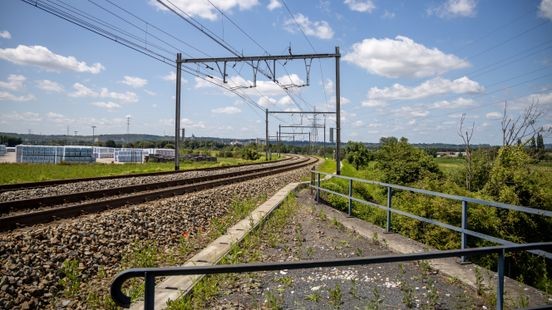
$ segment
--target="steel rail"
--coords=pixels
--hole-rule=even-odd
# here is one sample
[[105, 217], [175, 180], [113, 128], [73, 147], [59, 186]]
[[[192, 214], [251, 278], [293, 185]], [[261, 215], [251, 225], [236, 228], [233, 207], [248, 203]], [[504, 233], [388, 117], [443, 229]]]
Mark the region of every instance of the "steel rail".
[[[156, 176], [174, 174], [189, 172], [221, 170], [230, 168], [243, 167], [257, 165], [267, 164], [267, 162], [259, 162], [257, 163], [247, 163], [235, 165], [200, 168], [176, 171], [168, 171], [132, 174], [126, 174], [107, 176], [83, 178], [62, 179], [34, 182], [7, 184], [0, 185], [0, 192], [28, 189], [37, 188], [55, 185], [59, 185], [73, 183], [91, 181], [136, 177]], [[294, 157], [287, 157], [282, 159], [271, 161], [275, 163], [289, 160]]]
[[[235, 175], [239, 175], [245, 171], [235, 171], [205, 176], [175, 180], [156, 182], [118, 187], [109, 189], [103, 189], [65, 194], [39, 197], [1, 202], [0, 203], [0, 214], [3, 214], [23, 209], [33, 209], [60, 204], [64, 204], [86, 200], [102, 198], [112, 196], [146, 191], [195, 183], [199, 183], [218, 178], [230, 177]], [[245, 170], [251, 172], [268, 170], [274, 167], [286, 166], [286, 163], [276, 163], [275, 165]], [[300, 159], [304, 161], [309, 159]]]
[[237, 183], [253, 179], [276, 174], [304, 167], [317, 162], [318, 158], [307, 158], [304, 160], [289, 164], [272, 167], [258, 171], [249, 170], [237, 175], [227, 176], [222, 178], [220, 173], [217, 179], [204, 181], [197, 183], [170, 187], [143, 192], [101, 201], [87, 202], [29, 213], [10, 216], [0, 218], [0, 231], [6, 231], [15, 229], [19, 227], [40, 224], [63, 218], [70, 218], [85, 214], [101, 212], [105, 210], [117, 208], [126, 205], [136, 203], [141, 203], [153, 200], [170, 197], [187, 193], [199, 191], [229, 184]]

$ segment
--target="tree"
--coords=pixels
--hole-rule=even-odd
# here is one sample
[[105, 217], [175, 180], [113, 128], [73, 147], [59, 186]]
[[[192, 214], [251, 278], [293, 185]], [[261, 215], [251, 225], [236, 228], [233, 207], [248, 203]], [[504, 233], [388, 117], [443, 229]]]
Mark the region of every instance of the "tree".
[[503, 146], [510, 146], [517, 142], [522, 142], [524, 145], [530, 141], [522, 141], [529, 137], [533, 137], [546, 131], [552, 131], [552, 128], [545, 130], [543, 126], [538, 126], [537, 124], [539, 120], [544, 114], [544, 112], [538, 104], [538, 101], [534, 101], [529, 105], [523, 111], [515, 120], [510, 117], [507, 112], [507, 102], [505, 102], [503, 116], [501, 123]]
[[108, 147], [115, 148], [116, 146], [116, 144], [114, 140], [108, 140], [105, 142], [105, 146]]
[[424, 177], [439, 176], [440, 172], [438, 167], [433, 158], [422, 150], [409, 144], [407, 139], [403, 137], [399, 141], [396, 137], [380, 138], [380, 147], [376, 153], [377, 167], [383, 174], [382, 181], [387, 183], [400, 184], [408, 184], [423, 179]]
[[370, 160], [370, 153], [364, 144], [359, 142], [355, 142], [349, 141], [346, 146], [345, 150], [346, 154], [345, 158], [350, 164], [354, 165], [357, 170], [361, 167], [367, 165]]
[[472, 151], [470, 142], [473, 136], [474, 127], [476, 122], [473, 122], [470, 130], [463, 131], [463, 126], [465, 119], [466, 114], [464, 112], [461, 117], [459, 128], [457, 133], [461, 137], [465, 147], [466, 157], [465, 155], [466, 166], [466, 170], [465, 185], [467, 190], [470, 191], [473, 178], [473, 170]]

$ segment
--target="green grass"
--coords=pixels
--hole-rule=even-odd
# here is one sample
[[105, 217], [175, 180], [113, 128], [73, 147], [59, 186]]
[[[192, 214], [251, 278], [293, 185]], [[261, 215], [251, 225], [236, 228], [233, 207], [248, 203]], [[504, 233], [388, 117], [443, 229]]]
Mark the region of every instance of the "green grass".
[[[38, 164], [16, 163], [0, 163], [0, 184], [8, 184], [62, 179], [85, 178], [90, 177], [111, 176], [127, 174], [152, 173], [153, 172], [174, 171], [174, 162], [169, 163], [152, 163], [136, 164], [132, 163], [124, 164], [102, 164], [98, 163], [92, 164]], [[256, 161], [251, 161], [234, 158], [218, 158], [216, 162], [183, 162], [179, 165], [181, 170], [185, 170], [210, 167], [235, 165], [239, 164], [264, 161], [264, 158]]]
[[445, 173], [452, 173], [460, 170], [464, 167], [465, 163], [465, 159], [463, 158], [453, 158], [442, 157], [438, 158], [435, 158], [435, 161], [438, 165], [440, 170], [444, 172]]
[[317, 167], [317, 170], [328, 173], [335, 173], [336, 169], [336, 165], [335, 160], [327, 159], [324, 162]]

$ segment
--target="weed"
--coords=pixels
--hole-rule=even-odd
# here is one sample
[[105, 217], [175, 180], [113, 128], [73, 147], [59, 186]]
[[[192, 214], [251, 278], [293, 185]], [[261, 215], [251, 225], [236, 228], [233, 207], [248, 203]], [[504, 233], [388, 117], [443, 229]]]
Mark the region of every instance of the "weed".
[[400, 289], [403, 294], [402, 303], [408, 308], [413, 308], [415, 305], [414, 299], [413, 288], [406, 282], [408, 281], [402, 280], [400, 284]]
[[266, 303], [269, 309], [283, 309], [283, 303], [280, 296], [279, 298], [270, 292], [267, 292], [266, 295]]
[[372, 297], [366, 307], [366, 309], [371, 310], [378, 310], [380, 306], [383, 302], [383, 298], [382, 298], [377, 286], [375, 286], [372, 291]]
[[355, 255], [358, 256], [362, 256], [363, 254], [363, 249], [362, 249], [358, 247], [355, 249]]
[[373, 232], [372, 236], [372, 240], [371, 238], [373, 244], [376, 245], [380, 245], [379, 237], [377, 232]]
[[515, 303], [514, 308], [520, 309], [524, 309], [529, 307], [529, 297], [524, 295], [519, 295], [516, 300]]
[[64, 288], [63, 293], [66, 297], [72, 297], [77, 295], [79, 291], [80, 285], [80, 272], [78, 268], [79, 264], [78, 260], [64, 260], [61, 271], [63, 273], [64, 277], [58, 281]]
[[293, 283], [293, 281], [292, 277], [288, 276], [284, 277], [282, 277], [276, 280], [285, 287], [291, 287]]
[[357, 284], [356, 280], [355, 279], [351, 279], [351, 287], [349, 291], [349, 294], [354, 298], [359, 299]]
[[481, 271], [479, 267], [477, 265], [474, 270], [475, 275], [476, 279], [476, 284], [477, 294], [480, 296], [482, 296], [485, 292], [486, 289], [483, 282], [483, 276]]
[[126, 266], [136, 268], [142, 268], [153, 267], [157, 266], [157, 262], [159, 251], [156, 243], [151, 241], [141, 241], [134, 243], [131, 247], [130, 253], [125, 256], [123, 260], [123, 265]]
[[323, 210], [319, 210], [317, 214], [317, 217], [322, 221], [326, 221], [328, 220], [327, 216]]
[[428, 289], [427, 295], [428, 297], [428, 304], [430, 308], [430, 309], [434, 309], [437, 307], [439, 298], [437, 290], [435, 286], [435, 283], [433, 279], [429, 278], [427, 287]]
[[329, 301], [332, 306], [336, 309], [339, 309], [342, 303], [343, 303], [342, 298], [342, 293], [341, 288], [339, 284], [335, 284], [337, 285], [332, 289], [329, 289]]
[[340, 231], [345, 231], [345, 226], [334, 217], [333, 219], [332, 217], [332, 225], [333, 225]]
[[316, 293], [314, 293], [307, 295], [305, 299], [309, 301], [318, 303], [320, 301], [321, 297], [321, 295], [320, 294], [315, 292]]
[[312, 257], [314, 253], [314, 248], [312, 247], [307, 247], [306, 250], [307, 257]]

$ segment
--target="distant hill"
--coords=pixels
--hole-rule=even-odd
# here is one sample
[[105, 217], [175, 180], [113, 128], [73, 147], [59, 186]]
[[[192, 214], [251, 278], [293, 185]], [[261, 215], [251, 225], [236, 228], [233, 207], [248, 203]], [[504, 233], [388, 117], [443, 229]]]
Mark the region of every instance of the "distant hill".
[[[0, 132], [0, 136], [8, 136], [17, 138], [21, 138], [24, 144], [68, 145], [92, 145], [92, 135], [85, 136], [83, 135], [76, 136], [70, 135], [50, 135], [24, 134]], [[95, 141], [104, 143], [109, 140], [114, 140], [117, 144], [132, 143], [140, 141], [150, 141], [154, 142], [163, 141], [174, 141], [174, 136], [166, 136], [143, 134], [102, 134], [94, 137]], [[412, 145], [426, 149], [432, 149], [446, 151], [461, 151], [464, 147], [460, 144], [436, 143], [415, 143]], [[229, 144], [236, 141], [245, 144], [257, 141], [257, 138], [242, 139], [232, 138], [204, 137], [186, 137], [186, 139], [205, 140], [215, 141], [220, 143]], [[308, 145], [307, 141], [286, 141], [286, 144], [299, 146]], [[377, 148], [380, 143], [363, 143], [369, 148]], [[477, 148], [488, 148], [493, 146], [489, 144], [479, 144], [472, 147]], [[552, 149], [552, 144], [545, 144], [545, 149]], [[317, 145], [322, 145], [322, 142], [318, 142]], [[328, 148], [331, 143], [327, 142]], [[262, 138], [258, 141], [264, 141]], [[346, 141], [342, 143], [345, 145]]]

